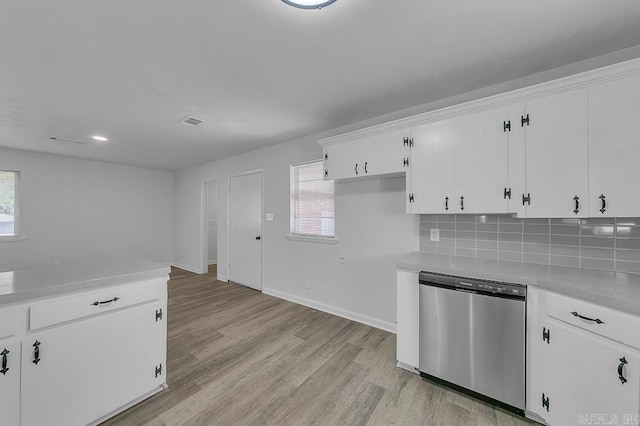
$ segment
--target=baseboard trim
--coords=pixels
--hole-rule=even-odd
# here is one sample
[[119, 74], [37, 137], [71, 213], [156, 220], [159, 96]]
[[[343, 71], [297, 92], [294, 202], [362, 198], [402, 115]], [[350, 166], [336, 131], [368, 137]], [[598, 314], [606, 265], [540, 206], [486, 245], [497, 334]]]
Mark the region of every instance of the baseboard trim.
[[209, 260], [208, 265], [213, 265], [218, 263], [218, 261], [216, 260], [212, 261], [210, 261]]
[[226, 282], [228, 282], [228, 276], [222, 275], [221, 276], [218, 272], [217, 278], [215, 278], [219, 281]]
[[290, 294], [269, 288], [263, 286], [262, 292], [265, 294], [289, 301], [338, 316], [380, 329], [392, 333], [396, 334], [396, 324], [388, 322], [340, 308]]
[[173, 262], [170, 265], [177, 268], [181, 269], [198, 274], [202, 274], [203, 273], [199, 270], [179, 263]]

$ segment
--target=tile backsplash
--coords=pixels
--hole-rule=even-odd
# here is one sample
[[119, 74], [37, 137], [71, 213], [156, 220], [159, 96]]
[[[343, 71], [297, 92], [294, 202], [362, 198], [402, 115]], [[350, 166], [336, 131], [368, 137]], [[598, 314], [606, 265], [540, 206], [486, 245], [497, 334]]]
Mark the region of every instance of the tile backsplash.
[[[493, 259], [522, 261], [530, 263], [570, 266], [623, 272], [640, 273], [640, 218], [546, 219], [520, 219], [507, 215], [420, 215], [420, 250], [423, 252]], [[439, 229], [440, 242], [430, 241], [430, 229]]]

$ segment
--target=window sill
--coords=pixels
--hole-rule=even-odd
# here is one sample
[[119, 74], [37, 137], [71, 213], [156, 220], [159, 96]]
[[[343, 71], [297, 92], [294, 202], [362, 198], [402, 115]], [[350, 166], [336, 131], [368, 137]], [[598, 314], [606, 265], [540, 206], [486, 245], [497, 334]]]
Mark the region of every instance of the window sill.
[[335, 245], [340, 241], [338, 238], [334, 237], [305, 236], [292, 234], [285, 234], [285, 238], [292, 241], [308, 242], [315, 243]]
[[6, 243], [19, 242], [27, 240], [27, 237], [23, 236], [0, 236], [0, 243]]

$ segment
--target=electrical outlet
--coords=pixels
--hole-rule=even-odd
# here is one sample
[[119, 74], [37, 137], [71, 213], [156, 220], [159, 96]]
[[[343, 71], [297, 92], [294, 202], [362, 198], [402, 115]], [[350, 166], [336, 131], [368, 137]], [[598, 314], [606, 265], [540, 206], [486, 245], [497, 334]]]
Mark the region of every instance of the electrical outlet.
[[430, 241], [437, 242], [441, 241], [440, 240], [440, 238], [439, 229], [435, 228], [431, 228], [433, 229], [430, 229]]
[[346, 253], [344, 252], [340, 252], [339, 255], [339, 262], [343, 264], [347, 263], [346, 262]]
[[305, 278], [305, 282], [304, 285], [305, 289], [310, 289], [310, 280], [309, 278]]

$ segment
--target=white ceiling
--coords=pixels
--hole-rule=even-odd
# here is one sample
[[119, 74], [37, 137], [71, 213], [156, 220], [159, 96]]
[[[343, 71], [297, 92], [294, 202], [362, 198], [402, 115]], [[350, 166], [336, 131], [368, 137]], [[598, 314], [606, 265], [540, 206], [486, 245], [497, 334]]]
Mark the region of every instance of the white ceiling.
[[[178, 169], [305, 136], [640, 44], [640, 0], [519, 0], [341, 0], [322, 10], [301, 10], [290, 7], [278, 0], [130, 0], [4, 0], [0, 6], [0, 146], [157, 168]], [[207, 121], [196, 128], [176, 123], [187, 114]], [[50, 135], [88, 143], [84, 145], [50, 141]], [[107, 145], [89, 141], [94, 133], [111, 138]]]

